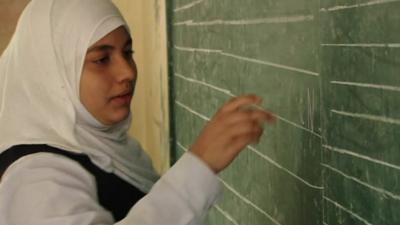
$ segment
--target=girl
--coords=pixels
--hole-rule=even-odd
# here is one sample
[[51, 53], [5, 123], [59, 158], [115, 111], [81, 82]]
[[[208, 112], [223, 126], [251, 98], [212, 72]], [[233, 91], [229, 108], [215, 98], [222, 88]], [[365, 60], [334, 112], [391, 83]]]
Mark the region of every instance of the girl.
[[119, 12], [109, 0], [31, 0], [21, 16], [15, 34], [0, 60], [0, 224], [5, 225], [81, 225], [98, 224], [155, 225], [165, 224], [178, 225], [201, 224], [205, 214], [219, 196], [220, 185], [215, 174], [227, 167], [241, 150], [247, 145], [258, 140], [262, 134], [261, 121], [272, 121], [270, 113], [246, 106], [260, 103], [260, 98], [253, 95], [242, 96], [231, 100], [224, 105], [204, 128], [190, 150], [161, 178], [154, 172], [150, 160], [136, 141], [126, 134], [131, 122], [130, 102], [133, 95], [137, 76], [136, 65], [132, 57], [132, 40], [127, 26]]

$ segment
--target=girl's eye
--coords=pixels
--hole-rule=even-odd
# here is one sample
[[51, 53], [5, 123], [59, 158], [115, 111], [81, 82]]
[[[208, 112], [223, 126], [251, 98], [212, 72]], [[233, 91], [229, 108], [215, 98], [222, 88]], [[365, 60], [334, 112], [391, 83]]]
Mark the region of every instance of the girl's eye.
[[124, 51], [125, 56], [129, 58], [131, 58], [134, 53], [134, 51], [132, 50], [128, 50]]
[[104, 56], [106, 57], [103, 57], [99, 59], [94, 61], [94, 63], [99, 64], [105, 64], [109, 62], [109, 56]]

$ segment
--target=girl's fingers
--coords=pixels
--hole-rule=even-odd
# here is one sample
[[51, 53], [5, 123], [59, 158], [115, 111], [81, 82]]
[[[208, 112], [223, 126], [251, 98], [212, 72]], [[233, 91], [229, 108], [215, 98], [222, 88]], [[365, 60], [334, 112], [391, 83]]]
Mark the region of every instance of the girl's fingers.
[[244, 122], [238, 123], [230, 126], [230, 127], [227, 128], [227, 134], [229, 137], [229, 139], [233, 139], [238, 138], [242, 136], [252, 135], [255, 139], [261, 132], [262, 134], [263, 129], [261, 125], [256, 121], [252, 121], [250, 122], [246, 121]]
[[262, 110], [254, 109], [252, 110], [242, 111], [238, 111], [233, 113], [228, 116], [226, 114], [223, 116], [226, 116], [226, 120], [223, 122], [228, 125], [239, 123], [246, 121], [256, 121], [260, 123], [272, 121], [274, 117], [268, 112]]
[[221, 108], [221, 112], [225, 113], [235, 111], [246, 105], [256, 104], [260, 104], [262, 100], [261, 98], [255, 95], [251, 94], [252, 95], [245, 95], [234, 98], [229, 101]]
[[254, 141], [254, 137], [251, 135], [243, 135], [233, 140], [230, 144], [228, 149], [226, 149], [232, 153], [230, 154], [234, 154], [235, 156], [248, 145]]

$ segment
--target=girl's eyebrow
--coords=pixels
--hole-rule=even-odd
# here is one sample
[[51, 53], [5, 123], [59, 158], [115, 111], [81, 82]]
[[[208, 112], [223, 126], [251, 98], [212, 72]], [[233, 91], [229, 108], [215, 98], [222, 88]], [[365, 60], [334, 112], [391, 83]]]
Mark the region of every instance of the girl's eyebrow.
[[88, 49], [87, 53], [93, 52], [96, 51], [105, 51], [114, 49], [114, 46], [108, 45], [97, 45], [99, 46], [94, 46]]
[[[89, 53], [95, 51], [104, 51], [111, 50], [115, 49], [115, 47], [111, 45], [103, 44], [105, 45], [100, 45], [94, 46], [88, 49], [87, 53]], [[130, 38], [125, 42], [124, 47], [131, 45], [132, 45], [132, 39]]]

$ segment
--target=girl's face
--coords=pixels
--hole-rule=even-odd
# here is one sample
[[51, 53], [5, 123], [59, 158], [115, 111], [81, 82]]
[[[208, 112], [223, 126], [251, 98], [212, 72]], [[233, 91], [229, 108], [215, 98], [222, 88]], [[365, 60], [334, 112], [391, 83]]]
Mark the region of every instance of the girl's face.
[[134, 91], [137, 75], [137, 70], [135, 62], [132, 56], [132, 41], [130, 36], [126, 29], [121, 26], [110, 33], [89, 47], [87, 51], [83, 67], [80, 83], [80, 100], [87, 110], [98, 120], [105, 125], [113, 125], [127, 118], [130, 112], [130, 104]]

